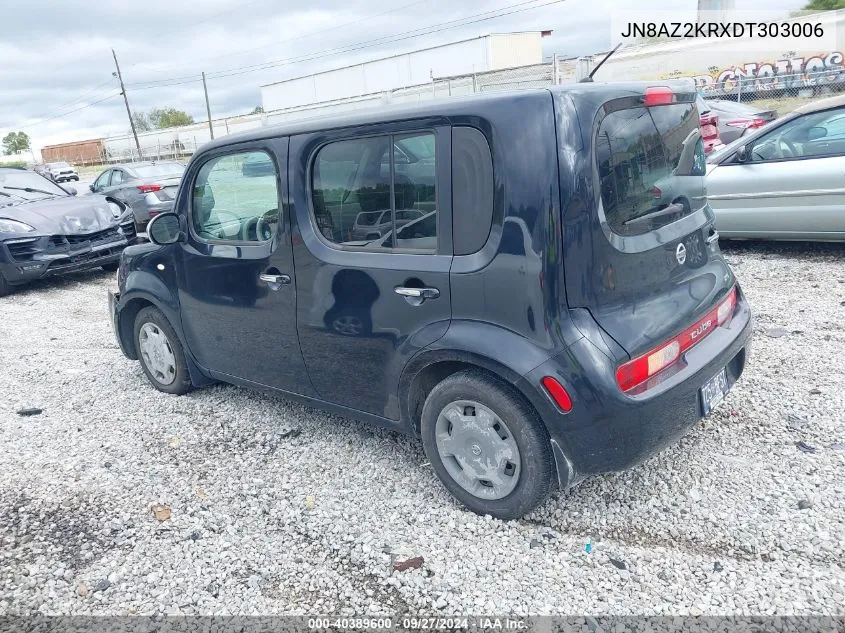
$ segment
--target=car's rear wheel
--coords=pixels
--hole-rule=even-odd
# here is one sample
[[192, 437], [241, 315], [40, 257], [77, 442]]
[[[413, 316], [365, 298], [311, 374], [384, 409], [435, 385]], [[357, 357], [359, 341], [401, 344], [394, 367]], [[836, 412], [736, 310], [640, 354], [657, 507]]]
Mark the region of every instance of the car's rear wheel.
[[510, 386], [481, 370], [465, 370], [450, 376], [434, 387], [426, 400], [422, 413], [421, 428], [424, 449], [436, 473], [448, 490], [470, 510], [505, 520], [522, 517], [543, 502], [551, 491], [554, 471], [550, 442], [542, 423], [524, 398]]
[[187, 393], [192, 387], [183, 349], [177, 335], [162, 312], [154, 307], [148, 307], [139, 311], [136, 317], [134, 328], [134, 340], [138, 358], [145, 374], [154, 387], [162, 392], [179, 395]]

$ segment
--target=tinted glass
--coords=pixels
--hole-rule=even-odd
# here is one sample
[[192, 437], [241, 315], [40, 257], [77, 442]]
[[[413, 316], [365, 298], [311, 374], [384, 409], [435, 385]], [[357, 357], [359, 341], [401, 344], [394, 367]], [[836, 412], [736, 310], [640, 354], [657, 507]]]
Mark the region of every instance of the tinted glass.
[[98, 189], [108, 186], [110, 177], [111, 171], [109, 170], [100, 175], [94, 183], [94, 187]]
[[[177, 176], [181, 176], [184, 171], [184, 166], [174, 163], [166, 163], [154, 165], [138, 166], [133, 169], [139, 178], [170, 177]], [[269, 160], [266, 154], [258, 153], [257, 156], [263, 158], [263, 160]]]
[[[394, 189], [396, 230], [402, 228], [397, 234], [396, 248], [435, 250], [437, 245], [436, 186], [435, 179], [435, 141], [433, 133], [405, 137], [396, 137], [394, 147], [394, 156], [408, 158], [407, 162], [397, 161], [394, 168]], [[421, 220], [426, 213], [426, 220]]]
[[[436, 248], [437, 232], [435, 165], [435, 139], [432, 133], [392, 137], [386, 136], [335, 142], [323, 147], [315, 158], [312, 180], [312, 197], [315, 223], [323, 236], [332, 243], [380, 250], [394, 248], [432, 250]], [[431, 219], [397, 236], [395, 245], [393, 238], [395, 231], [418, 222], [427, 216]], [[391, 199], [391, 185], [394, 193]]]
[[269, 159], [265, 152], [245, 152], [214, 158], [203, 164], [195, 180], [192, 195], [192, 226], [195, 234], [203, 239], [245, 242], [262, 242], [271, 239], [279, 222], [277, 181], [275, 166], [266, 174], [246, 176], [243, 172], [243, 164], [257, 153]]
[[705, 157], [699, 131], [699, 115], [693, 103], [646, 108], [642, 107], [613, 111], [602, 120], [595, 142], [604, 214], [610, 227], [614, 232], [624, 235], [642, 234], [675, 221], [705, 205], [704, 191]]
[[493, 166], [491, 153], [486, 138], [479, 130], [467, 127], [454, 127], [452, 134], [453, 227], [453, 241], [455, 255], [471, 254], [481, 249], [489, 236], [492, 221], [494, 198]]

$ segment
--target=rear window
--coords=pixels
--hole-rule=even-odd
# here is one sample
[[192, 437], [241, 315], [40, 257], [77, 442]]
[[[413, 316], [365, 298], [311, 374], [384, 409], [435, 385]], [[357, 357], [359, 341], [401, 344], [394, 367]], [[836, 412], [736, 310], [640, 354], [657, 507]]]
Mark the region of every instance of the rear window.
[[[139, 178], [150, 178], [174, 176], [181, 176], [185, 168], [181, 165], [173, 163], [174, 164], [162, 164], [156, 165], [138, 166], [134, 168]], [[264, 160], [269, 160], [266, 155], [262, 155]]]
[[621, 235], [639, 235], [659, 228], [695, 211], [706, 203], [704, 195], [705, 155], [699, 131], [699, 116], [694, 103], [679, 103], [665, 106], [639, 107], [612, 111], [602, 119], [595, 142], [602, 200], [605, 217], [612, 231]]

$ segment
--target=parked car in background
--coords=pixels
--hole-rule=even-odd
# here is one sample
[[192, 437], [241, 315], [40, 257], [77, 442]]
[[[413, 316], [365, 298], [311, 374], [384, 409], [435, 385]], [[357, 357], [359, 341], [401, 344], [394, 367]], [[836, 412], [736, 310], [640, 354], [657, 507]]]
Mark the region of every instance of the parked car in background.
[[129, 205], [133, 212], [138, 232], [144, 231], [150, 219], [161, 213], [171, 210], [185, 168], [181, 164], [171, 161], [160, 161], [114, 165], [101, 173], [90, 187], [91, 192], [109, 195]]
[[[153, 388], [176, 395], [218, 381], [271, 391], [420, 438], [433, 470], [450, 493], [475, 512], [509, 520], [531, 512], [555, 487], [569, 488], [589, 474], [627, 468], [677, 439], [716, 406], [743, 372], [751, 329], [750, 308], [712, 232], [713, 216], [702, 194], [700, 130], [692, 81], [664, 84], [581, 84], [413, 104], [256, 130], [215, 140], [192, 155], [175, 211], [156, 216], [147, 228], [151, 243], [126, 250], [120, 264], [117, 291], [109, 294], [113, 326], [123, 354], [137, 360]], [[361, 212], [421, 210], [426, 215], [365, 244], [350, 238], [350, 229]], [[653, 196], [655, 181], [672, 174], [674, 191], [688, 191], [686, 204], [670, 204]], [[243, 167], [255, 152], [269, 157], [276, 173], [260, 177], [244, 176]]]
[[730, 143], [750, 131], [764, 126], [777, 118], [777, 111], [753, 106], [753, 102], [743, 103], [727, 100], [706, 100], [705, 102], [712, 112], [719, 117], [718, 128], [721, 141], [725, 144]]
[[52, 162], [44, 164], [42, 174], [57, 183], [68, 181], [79, 181], [79, 176], [75, 169], [68, 162]]
[[723, 146], [719, 131], [719, 116], [713, 111], [705, 100], [699, 96], [696, 100], [697, 107], [699, 114], [699, 126], [705, 155]]
[[[393, 230], [392, 213], [389, 209], [385, 211], [370, 211], [358, 213], [353, 224], [351, 238], [353, 240], [371, 240], [380, 238]], [[415, 209], [405, 209], [396, 211], [396, 229], [422, 217], [425, 212]]]
[[269, 157], [266, 154], [256, 153], [251, 155], [242, 163], [242, 175], [247, 176], [252, 176], [273, 175], [275, 172], [275, 167]]
[[116, 270], [121, 252], [127, 246], [136, 242], [136, 233], [131, 213], [126, 205], [106, 196], [77, 196], [73, 187], [63, 188], [35, 172], [0, 167], [0, 296], [6, 295], [15, 287], [42, 277], [61, 274], [99, 266], [109, 270]]
[[789, 114], [741, 137], [708, 158], [707, 188], [709, 201], [716, 215], [716, 227], [722, 237], [797, 240], [845, 240], [845, 96], [837, 96], [805, 105]]

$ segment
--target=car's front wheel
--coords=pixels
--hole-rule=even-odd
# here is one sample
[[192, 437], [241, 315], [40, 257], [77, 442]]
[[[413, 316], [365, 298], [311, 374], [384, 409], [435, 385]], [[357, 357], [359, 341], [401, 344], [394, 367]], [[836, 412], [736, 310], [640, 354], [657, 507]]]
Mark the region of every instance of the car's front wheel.
[[135, 319], [134, 332], [134, 340], [138, 358], [145, 374], [154, 387], [162, 392], [179, 395], [187, 393], [192, 387], [183, 349], [177, 335], [162, 312], [154, 307], [147, 307], [139, 311]]
[[505, 520], [522, 517], [543, 502], [551, 491], [554, 473], [550, 441], [543, 424], [522, 396], [511, 386], [480, 370], [465, 370], [449, 376], [436, 386], [427, 397], [422, 413], [421, 430], [425, 452], [438, 476], [448, 490], [472, 511]]

